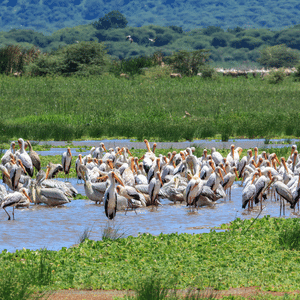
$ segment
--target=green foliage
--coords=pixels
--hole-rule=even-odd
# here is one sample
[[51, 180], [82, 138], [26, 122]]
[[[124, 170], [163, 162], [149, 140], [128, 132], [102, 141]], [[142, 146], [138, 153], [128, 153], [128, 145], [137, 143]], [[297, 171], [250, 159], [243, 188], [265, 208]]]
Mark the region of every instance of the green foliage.
[[[152, 138], [158, 141], [177, 141], [190, 139], [213, 137], [217, 134], [230, 135], [249, 138], [258, 137], [283, 136], [296, 137], [300, 136], [299, 99], [300, 86], [287, 76], [283, 85], [272, 85], [258, 78], [247, 79], [218, 76], [216, 80], [207, 80], [199, 76], [183, 77], [181, 81], [170, 78], [170, 64], [163, 67], [157, 65], [144, 70], [145, 75], [135, 76], [133, 80], [124, 80], [106, 72], [102, 76], [78, 77], [72, 76], [68, 78], [60, 76], [47, 77], [30, 77], [13, 78], [2, 75], [0, 79], [2, 108], [0, 112], [1, 126], [1, 134], [6, 140], [21, 136], [25, 139], [36, 140], [72, 140], [84, 137], [95, 138], [107, 137], [148, 138]], [[26, 106], [26, 116], [20, 115], [20, 109]], [[192, 118], [183, 118], [186, 110], [191, 114]], [[223, 120], [227, 125], [223, 127]], [[201, 97], [198, 96], [201, 88]]]
[[232, 39], [230, 42], [230, 46], [237, 49], [242, 48], [247, 48], [251, 50], [260, 46], [263, 44], [262, 40], [256, 38], [245, 36], [246, 37]]
[[269, 75], [267, 77], [267, 81], [272, 84], [277, 84], [283, 82], [285, 77], [286, 77], [286, 74], [285, 74], [283, 69], [278, 69], [280, 70], [274, 70], [270, 71]]
[[68, 0], [51, 0], [47, 1], [29, 0], [25, 2], [13, 0], [1, 1], [0, 6], [1, 26], [2, 30], [8, 31], [12, 28], [27, 28], [49, 33], [65, 27], [71, 27], [96, 21], [97, 22], [101, 14], [117, 9], [128, 19], [130, 26], [139, 27], [155, 23], [165, 27], [173, 24], [186, 30], [201, 27], [206, 29], [217, 25], [224, 29], [237, 27], [237, 25], [249, 28], [283, 28], [287, 26], [293, 26], [299, 22], [299, 5], [296, 0], [288, 0], [284, 2], [277, 0], [268, 0], [251, 3], [253, 2], [229, 0], [224, 5], [222, 2], [206, 1], [203, 5], [199, 5], [193, 0], [185, 0], [183, 8], [180, 2], [170, 0], [166, 0], [158, 4], [147, 0], [142, 6], [138, 0], [117, 2], [92, 0], [88, 1], [78, 0], [66, 1]]
[[96, 42], [79, 42], [81, 43], [69, 45], [58, 50], [52, 55], [48, 55], [40, 56], [33, 64], [29, 65], [27, 71], [29, 75], [34, 76], [54, 75], [55, 74], [66, 76], [75, 75], [82, 76], [95, 75], [99, 75], [106, 71], [110, 63], [110, 59], [106, 54], [105, 46]]
[[142, 57], [144, 56], [140, 57], [137, 57], [126, 60], [116, 61], [114, 61], [111, 68], [111, 72], [115, 74], [115, 76], [120, 77], [120, 74], [123, 73], [132, 76], [143, 73], [143, 68], [145, 68], [152, 67], [154, 64], [152, 58], [148, 57]]
[[[51, 295], [51, 291], [45, 289], [45, 286], [49, 286], [53, 283], [52, 278], [53, 278], [52, 273], [53, 268], [51, 267], [50, 262], [47, 257], [47, 253], [42, 249], [38, 254], [34, 264], [31, 262], [23, 264], [19, 261], [7, 262], [4, 268], [1, 268], [0, 275], [0, 299], [7, 300], [14, 300], [37, 299], [47, 299]], [[37, 287], [39, 287], [39, 291], [37, 291]]]
[[296, 72], [293, 73], [293, 77], [295, 81], [300, 81], [300, 65], [299, 63], [296, 67]]
[[299, 251], [300, 249], [300, 242], [299, 238], [300, 232], [300, 224], [298, 220], [297, 219], [293, 219], [293, 221], [289, 223], [291, 224], [284, 225], [277, 229], [280, 231], [278, 236], [279, 240], [279, 245], [283, 248], [281, 249], [290, 250], [294, 250]]
[[105, 15], [105, 16], [101, 18], [100, 17], [98, 21], [93, 23], [93, 26], [98, 30], [103, 30], [101, 29], [107, 30], [111, 28], [125, 28], [127, 25], [128, 21], [126, 20], [125, 16], [121, 14], [118, 10], [114, 10]]
[[[271, 218], [267, 216], [260, 219], [242, 220], [238, 218], [229, 224], [220, 225], [223, 231], [212, 230], [208, 233], [198, 234], [160, 234], [156, 236], [148, 234], [141, 234], [137, 237], [130, 237], [118, 239], [104, 239], [100, 241], [85, 240], [82, 244], [68, 249], [64, 248], [58, 251], [40, 250], [36, 251], [22, 250], [11, 253], [4, 251], [0, 254], [1, 278], [2, 285], [1, 289], [6, 290], [17, 291], [16, 286], [10, 283], [3, 284], [3, 280], [9, 277], [11, 272], [30, 279], [30, 285], [39, 289], [47, 286], [53, 289], [65, 289], [74, 288], [134, 290], [136, 299], [150, 299], [154, 297], [158, 299], [174, 289], [188, 289], [186, 299], [219, 298], [218, 292], [211, 289], [222, 290], [232, 288], [257, 286], [262, 291], [277, 291], [286, 292], [298, 290], [300, 286], [299, 263], [299, 244], [297, 240], [299, 233], [299, 220], [295, 218]], [[40, 273], [44, 274], [48, 272], [38, 272], [41, 254], [45, 257], [45, 269], [51, 271], [51, 281], [47, 280], [40, 285], [33, 274], [33, 280], [28, 274]], [[14, 282], [19, 286], [20, 278], [12, 276]], [[169, 293], [170, 299], [178, 295]]]
[[207, 50], [198, 50], [190, 52], [183, 50], [180, 51], [175, 53], [171, 56], [166, 58], [166, 62], [171, 65], [175, 70], [183, 75], [188, 76], [193, 76], [197, 75], [198, 71], [201, 66], [205, 65], [205, 61], [207, 61], [209, 57], [209, 51]]
[[204, 65], [199, 68], [199, 72], [203, 75], [200, 76], [203, 78], [207, 78], [216, 79], [218, 75], [217, 74], [214, 68], [208, 65]]
[[297, 64], [299, 63], [300, 56], [298, 52], [289, 48], [285, 45], [275, 45], [277, 46], [272, 46], [264, 48], [260, 53], [260, 58], [256, 60], [262, 65], [266, 67], [274, 67], [278, 68], [283, 67], [292, 67]]
[[202, 30], [203, 34], [211, 36], [213, 34], [217, 32], [223, 32], [225, 31], [221, 28], [216, 26], [208, 26], [208, 27]]
[[39, 56], [40, 52], [39, 50], [33, 47], [29, 49], [24, 48], [19, 45], [9, 45], [2, 48], [0, 48], [0, 73], [11, 74], [15, 72], [23, 72], [24, 66], [27, 65], [32, 62]]
[[124, 238], [127, 236], [127, 231], [120, 225], [114, 223], [112, 224], [107, 223], [102, 232], [102, 240], [105, 241], [112, 241]]

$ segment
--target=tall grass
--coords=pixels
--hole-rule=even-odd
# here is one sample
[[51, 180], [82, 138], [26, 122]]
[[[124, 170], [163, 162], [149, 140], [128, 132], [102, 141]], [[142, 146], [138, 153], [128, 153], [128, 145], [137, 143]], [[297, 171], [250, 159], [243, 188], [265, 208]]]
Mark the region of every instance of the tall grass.
[[128, 298], [133, 300], [154, 300], [173, 299], [171, 300], [184, 299], [200, 300], [203, 299], [217, 299], [217, 297], [220, 293], [218, 290], [212, 287], [206, 287], [201, 284], [198, 288], [189, 289], [178, 292], [175, 288], [167, 288], [164, 286], [176, 286], [178, 278], [174, 277], [175, 278], [170, 277], [166, 279], [161, 278], [159, 274], [152, 274], [149, 276], [143, 277], [139, 277], [136, 281], [134, 289], [134, 296]]
[[[43, 140], [47, 139], [64, 140], [70, 140], [83, 137], [98, 138], [105, 136], [135, 137], [139, 139], [152, 138], [163, 141], [192, 140], [196, 138], [202, 138], [213, 137], [217, 134], [222, 134], [222, 140], [227, 140], [230, 136], [259, 137], [282, 136], [300, 136], [300, 121], [298, 109], [298, 103], [300, 86], [289, 78], [285, 79], [285, 84], [279, 85], [271, 85], [256, 78], [247, 79], [241, 78], [226, 78], [220, 77], [216, 80], [206, 80], [198, 77], [184, 78], [180, 80], [163, 77], [153, 82], [142, 76], [138, 76], [133, 80], [124, 80], [111, 74], [86, 78], [15, 78], [1, 77], [1, 84], [0, 88], [2, 107], [0, 114], [1, 134], [9, 138], [21, 136], [26, 139]], [[192, 116], [184, 118], [186, 110]]]
[[102, 240], [117, 240], [123, 238], [124, 238], [128, 235], [128, 231], [124, 229], [121, 225], [115, 223], [114, 221], [112, 222], [108, 221], [105, 226], [102, 230]]
[[46, 299], [52, 294], [51, 290], [45, 288], [53, 283], [52, 276], [52, 268], [48, 259], [46, 251], [41, 250], [40, 254], [39, 252], [40, 257], [36, 264], [30, 263], [26, 264], [21, 262], [17, 263], [11, 263], [7, 264], [6, 268], [1, 268], [0, 273], [0, 299], [3, 300], [44, 299]]
[[281, 226], [280, 229], [277, 227], [279, 229], [279, 233], [278, 237], [279, 243], [282, 248], [282, 249], [289, 250], [294, 250], [299, 251], [300, 249], [300, 238], [299, 240], [300, 234], [300, 224], [297, 218], [294, 222], [285, 226]]

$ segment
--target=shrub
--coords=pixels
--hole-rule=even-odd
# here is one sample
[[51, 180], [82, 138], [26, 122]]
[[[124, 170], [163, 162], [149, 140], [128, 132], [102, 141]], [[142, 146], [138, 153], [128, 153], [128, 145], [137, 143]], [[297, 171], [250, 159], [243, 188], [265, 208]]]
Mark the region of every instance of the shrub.
[[266, 67], [274, 67], [278, 68], [283, 67], [292, 67], [299, 62], [300, 55], [297, 51], [287, 47], [288, 46], [281, 44], [283, 45], [278, 45], [264, 48], [260, 53], [260, 58], [257, 59], [257, 62]]
[[203, 78], [208, 78], [215, 79], [217, 78], [217, 74], [215, 70], [215, 69], [208, 65], [204, 65], [199, 68], [199, 72], [203, 75], [200, 76]]
[[25, 66], [32, 62], [40, 55], [40, 51], [37, 48], [33, 47], [29, 49], [24, 48], [19, 45], [8, 45], [0, 49], [0, 73], [4, 73], [7, 74], [15, 72], [23, 72], [24, 66]]
[[128, 22], [123, 14], [122, 14], [117, 10], [115, 10], [110, 12], [103, 17], [98, 20], [100, 21], [95, 22], [92, 24], [95, 28], [99, 30], [103, 29], [106, 30], [112, 28], [124, 28], [126, 27]]
[[28, 67], [27, 71], [30, 76], [39, 76], [61, 74], [65, 76], [76, 75], [83, 76], [104, 74], [111, 62], [106, 52], [104, 44], [96, 42], [79, 42], [81, 43], [69, 45], [57, 50], [54, 54], [40, 57], [36, 62]]
[[295, 81], [300, 81], [300, 65], [299, 63], [296, 67], [296, 72], [293, 73], [294, 82]]
[[284, 227], [278, 228], [276, 228], [280, 230], [278, 238], [279, 238], [279, 244], [283, 249], [290, 250], [295, 250], [299, 251], [300, 249], [300, 242], [299, 238], [300, 230], [300, 225], [299, 221], [295, 218], [294, 224]]
[[152, 67], [154, 64], [153, 60], [151, 57], [142, 56], [138, 57], [137, 57], [126, 60], [124, 59], [120, 61], [115, 60], [112, 65], [110, 70], [115, 76], [119, 77], [121, 73], [129, 74], [129, 75], [133, 76], [137, 74], [142, 74], [143, 72], [143, 68], [145, 68]]
[[197, 75], [199, 68], [205, 64], [209, 57], [209, 50], [198, 50], [190, 52], [183, 50], [180, 51], [175, 53], [171, 56], [166, 58], [166, 62], [172, 66], [175, 70], [183, 75], [190, 76]]
[[267, 82], [273, 84], [277, 84], [282, 82], [286, 76], [286, 74], [285, 74], [283, 69], [278, 69], [280, 70], [272, 70], [267, 77]]

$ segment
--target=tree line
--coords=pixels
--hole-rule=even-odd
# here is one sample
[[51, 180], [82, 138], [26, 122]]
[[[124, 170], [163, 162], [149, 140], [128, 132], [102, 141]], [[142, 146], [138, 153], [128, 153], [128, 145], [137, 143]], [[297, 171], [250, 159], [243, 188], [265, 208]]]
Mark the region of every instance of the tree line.
[[[115, 58], [122, 59], [127, 59], [140, 56], [149, 56], [159, 50], [166, 56], [180, 50], [193, 51], [204, 49], [210, 50], [210, 59], [217, 64], [230, 64], [234, 62], [242, 63], [245, 62], [255, 62], [259, 59], [261, 50], [266, 47], [280, 45], [284, 45], [296, 51], [300, 51], [300, 25], [296, 25], [287, 29], [275, 31], [267, 29], [245, 29], [238, 26], [232, 29], [225, 30], [217, 26], [211, 26], [201, 29], [196, 29], [189, 31], [184, 31], [182, 27], [172, 25], [168, 26], [160, 26], [150, 25], [139, 27], [127, 27], [128, 21], [119, 11], [113, 11], [96, 21], [88, 25], [83, 25], [72, 28], [67, 28], [61, 29], [49, 35], [45, 35], [39, 32], [31, 30], [13, 29], [8, 32], [0, 32], [0, 46], [20, 44], [22, 47], [29, 48], [33, 46], [38, 48], [43, 52], [51, 53], [67, 45], [70, 45], [84, 41], [91, 41], [104, 42], [107, 48], [108, 54]], [[129, 35], [131, 39], [125, 39]]]
[[99, 74], [98, 67], [103, 68], [105, 57], [116, 61], [135, 61], [139, 58], [153, 57], [158, 53], [163, 57], [171, 57], [175, 54], [181, 56], [177, 53], [205, 53], [210, 52], [202, 59], [215, 63], [242, 62], [248, 61], [268, 67], [292, 67], [299, 62], [300, 38], [299, 30], [300, 25], [296, 25], [291, 28], [279, 31], [272, 31], [264, 29], [248, 30], [238, 27], [226, 30], [216, 26], [212, 26], [202, 29], [185, 32], [178, 26], [169, 26], [165, 27], [150, 25], [137, 28], [127, 27], [128, 22], [123, 14], [115, 10], [89, 25], [67, 28], [58, 31], [47, 37], [41, 33], [29, 30], [12, 30], [0, 36], [1, 43], [6, 38], [7, 46], [0, 48], [0, 71], [8, 74], [15, 70], [19, 72], [23, 70], [23, 66], [30, 65], [30, 73], [43, 75], [52, 73], [67, 74], [72, 73], [81, 74]]

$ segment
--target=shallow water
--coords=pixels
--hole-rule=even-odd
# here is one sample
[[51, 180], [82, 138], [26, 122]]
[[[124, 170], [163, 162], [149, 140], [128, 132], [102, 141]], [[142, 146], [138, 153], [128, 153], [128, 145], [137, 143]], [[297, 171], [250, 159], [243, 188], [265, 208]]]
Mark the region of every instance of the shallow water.
[[[265, 144], [263, 139], [237, 139], [233, 140], [230, 140], [227, 142], [218, 141], [214, 140], [195, 140], [192, 142], [187, 141], [183, 142], [158, 142], [157, 145], [158, 149], [161, 148], [167, 149], [171, 148], [178, 149], [182, 149], [193, 146], [197, 146], [210, 149], [214, 147], [218, 149], [227, 148], [225, 149], [230, 149], [231, 144], [234, 143], [236, 147], [241, 147], [245, 149], [257, 147], [262, 148], [279, 148], [290, 147], [295, 143], [300, 141], [299, 139], [295, 139], [291, 140], [291, 144]], [[104, 143], [107, 149], [111, 148], [115, 148], [116, 146], [123, 147], [127, 147], [130, 149], [134, 148], [137, 149], [146, 149], [145, 143], [141, 142], [131, 142], [128, 138], [123, 140], [106, 140], [98, 141], [94, 140], [82, 141], [73, 141], [72, 143], [76, 146], [86, 146], [90, 148], [94, 146], [98, 147], [100, 142]], [[57, 146], [67, 145], [67, 142], [50, 141], [52, 142], [40, 142], [40, 144], [50, 144], [54, 147], [46, 151], [35, 151], [40, 155], [44, 156], [53, 155], [61, 155], [68, 150], [65, 148], [54, 148]], [[76, 152], [77, 148], [72, 148], [71, 151], [73, 156], [77, 156], [81, 153], [82, 155], [86, 155], [90, 153], [90, 149], [84, 152]], [[284, 139], [272, 139], [271, 142], [273, 143], [284, 142]], [[153, 143], [150, 143], [152, 147]]]
[[[212, 208], [205, 207], [194, 211], [181, 204], [174, 204], [167, 200], [162, 200], [163, 206], [153, 209], [149, 207], [127, 212], [118, 212], [114, 221], [108, 221], [105, 215], [103, 205], [95, 205], [94, 202], [87, 200], [75, 200], [65, 206], [52, 208], [42, 205], [37, 206], [33, 205], [28, 209], [19, 209], [15, 210], [15, 221], [8, 221], [6, 213], [2, 210], [0, 213], [0, 224], [2, 233], [0, 239], [0, 251], [6, 249], [11, 252], [21, 248], [33, 249], [37, 249], [45, 247], [50, 250], [58, 250], [64, 247], [69, 247], [77, 243], [80, 235], [87, 228], [91, 229], [90, 239], [100, 240], [104, 229], [108, 224], [120, 229], [120, 232], [124, 232], [128, 235], [136, 236], [140, 233], [150, 233], [156, 235], [162, 232], [165, 233], [199, 233], [208, 232], [214, 227], [231, 221], [238, 217], [242, 219], [256, 217], [259, 211], [255, 210], [249, 214], [241, 208], [241, 204], [242, 188], [235, 184], [232, 190], [232, 201], [221, 201]], [[260, 216], [269, 215], [279, 217], [279, 202], [269, 201], [264, 203], [264, 208]], [[75, 186], [79, 193], [84, 194], [83, 184], [76, 184], [77, 180], [72, 178], [71, 183]], [[286, 217], [295, 216], [290, 208], [286, 205]], [[8, 208], [10, 214], [12, 209]]]

